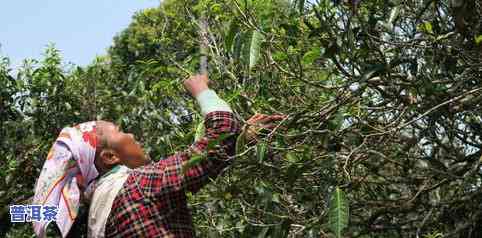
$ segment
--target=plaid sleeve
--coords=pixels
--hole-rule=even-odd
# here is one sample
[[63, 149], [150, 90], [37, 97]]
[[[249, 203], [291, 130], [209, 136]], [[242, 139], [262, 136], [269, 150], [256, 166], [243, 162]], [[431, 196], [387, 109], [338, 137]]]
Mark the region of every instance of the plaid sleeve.
[[[212, 179], [216, 178], [229, 163], [229, 157], [235, 155], [235, 149], [236, 139], [240, 131], [239, 123], [232, 112], [224, 111], [214, 111], [209, 113], [205, 117], [205, 135], [194, 143], [185, 151], [179, 152], [166, 158], [161, 160], [153, 165], [156, 171], [155, 175], [151, 174], [140, 181], [141, 186], [145, 185], [151, 194], [159, 196], [174, 194], [181, 191], [189, 191], [194, 193], [198, 191]], [[193, 154], [205, 154], [207, 157], [197, 164], [182, 172], [183, 165], [192, 158]], [[208, 149], [208, 145], [212, 141], [218, 142], [216, 146]]]

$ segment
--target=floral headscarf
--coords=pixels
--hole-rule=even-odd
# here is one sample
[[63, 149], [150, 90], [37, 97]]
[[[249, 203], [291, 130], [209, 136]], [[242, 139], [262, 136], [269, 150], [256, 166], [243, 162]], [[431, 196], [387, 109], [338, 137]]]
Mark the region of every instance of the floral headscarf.
[[[97, 143], [96, 130], [96, 123], [93, 121], [80, 124], [74, 127], [67, 127], [63, 129], [49, 152], [39, 177], [36, 183], [33, 204], [53, 206], [58, 206], [58, 210], [56, 222], [63, 237], [66, 237], [77, 215], [80, 201], [80, 193], [93, 188], [90, 182], [96, 178], [99, 174], [94, 164], [95, 155]], [[46, 229], [49, 221], [42, 221], [33, 223], [34, 230], [37, 236], [42, 238], [46, 236]]]

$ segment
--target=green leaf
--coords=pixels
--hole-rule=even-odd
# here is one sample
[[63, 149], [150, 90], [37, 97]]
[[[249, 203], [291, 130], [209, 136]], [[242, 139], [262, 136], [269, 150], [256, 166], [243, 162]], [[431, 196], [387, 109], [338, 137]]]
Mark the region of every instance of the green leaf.
[[233, 46], [235, 38], [239, 31], [239, 25], [237, 21], [233, 19], [230, 23], [227, 35], [225, 37], [225, 47], [228, 52], [232, 52], [233, 50]]
[[233, 59], [236, 61], [240, 60], [241, 58], [244, 59], [244, 40], [246, 37], [246, 33], [240, 33], [242, 34], [237, 34], [234, 38], [234, 45], [232, 46], [233, 50]]
[[423, 238], [441, 238], [443, 237], [443, 233], [437, 232], [439, 231], [434, 231], [434, 232], [427, 234], [424, 235]]
[[300, 13], [303, 13], [304, 12], [305, 0], [299, 0], [298, 3], [298, 9]]
[[191, 168], [197, 165], [203, 161], [206, 157], [205, 153], [201, 154], [193, 154], [190, 160], [186, 161], [183, 165], [181, 171], [182, 174], [184, 174]]
[[434, 33], [433, 30], [432, 24], [429, 22], [426, 22], [422, 23], [417, 26], [418, 30], [426, 33], [432, 34]]
[[251, 69], [255, 66], [259, 59], [260, 54], [261, 44], [264, 38], [264, 36], [260, 32], [256, 30], [257, 31], [253, 31], [251, 39], [249, 54], [249, 69]]
[[400, 8], [399, 6], [395, 6], [392, 10], [390, 14], [389, 21], [388, 19], [388, 24], [392, 25], [395, 19], [398, 17]]
[[335, 131], [340, 129], [343, 123], [344, 118], [344, 114], [342, 110], [338, 110], [334, 116], [329, 122], [328, 120], [328, 126], [327, 124], [328, 129]]
[[237, 137], [236, 144], [236, 153], [237, 155], [241, 154], [244, 150], [246, 143], [246, 131], [244, 131]]
[[376, 76], [381, 74], [382, 72], [386, 70], [386, 66], [383, 64], [375, 64], [377, 65], [373, 65], [363, 73], [362, 78], [361, 80], [364, 82]]
[[476, 44], [478, 45], [482, 43], [482, 35], [479, 35], [473, 38], [476, 38], [474, 39]]
[[[232, 135], [233, 134], [228, 133], [224, 133], [219, 135], [216, 139], [210, 140], [208, 142], [206, 150], [201, 153], [194, 153], [191, 157], [191, 159], [183, 164], [181, 171], [184, 173], [189, 169], [203, 161], [205, 159], [207, 159], [207, 151], [211, 150], [212, 149], [222, 141], [226, 139], [228, 137]], [[204, 133], [204, 126], [202, 126], [202, 130]], [[199, 127], [198, 125], [198, 129], [201, 130]], [[198, 131], [195, 132], [198, 133]]]
[[316, 47], [312, 49], [304, 54], [302, 61], [303, 61], [303, 64], [307, 65], [311, 64], [317, 59], [321, 57], [322, 53], [322, 49], [320, 47]]
[[212, 15], [217, 14], [215, 15], [220, 14], [221, 14], [222, 10], [222, 6], [219, 4], [214, 4], [211, 6], [210, 13], [214, 14]]
[[342, 237], [342, 231], [348, 226], [349, 214], [349, 206], [344, 193], [338, 186], [333, 193], [331, 197], [329, 212], [329, 226], [332, 231], [336, 236], [338, 238]]
[[203, 122], [199, 123], [196, 129], [195, 135], [195, 139], [194, 140], [196, 141], [203, 137], [205, 132], [204, 121], [201, 121]]
[[266, 227], [264, 227], [258, 235], [257, 237], [259, 238], [263, 238], [267, 236], [268, 232], [270, 227], [268, 226]]
[[220, 134], [217, 138], [213, 140], [209, 140], [207, 147], [207, 150], [213, 149], [216, 146], [220, 144], [220, 142], [224, 140], [230, 136], [232, 136], [232, 134], [230, 133], [224, 133]]
[[299, 160], [295, 153], [291, 152], [287, 152], [285, 156], [285, 158], [288, 162], [293, 163], [299, 162], [297, 161]]
[[257, 144], [256, 151], [257, 158], [259, 162], [262, 162], [264, 159], [266, 154], [267, 148], [267, 144], [265, 142], [261, 142]]

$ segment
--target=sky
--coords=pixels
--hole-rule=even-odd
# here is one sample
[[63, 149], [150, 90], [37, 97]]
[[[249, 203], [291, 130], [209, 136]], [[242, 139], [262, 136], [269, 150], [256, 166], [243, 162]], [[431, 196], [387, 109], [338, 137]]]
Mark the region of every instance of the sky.
[[0, 55], [9, 57], [14, 68], [20, 65], [23, 59], [28, 58], [40, 59], [45, 48], [50, 43], [54, 43], [57, 49], [61, 51], [65, 63], [72, 63], [82, 66], [89, 64], [98, 55], [103, 55], [111, 44], [114, 36], [128, 26], [134, 13], [139, 10], [160, 5], [160, 0], [87, 0], [77, 1], [55, 0], [1, 0], [0, 5]]

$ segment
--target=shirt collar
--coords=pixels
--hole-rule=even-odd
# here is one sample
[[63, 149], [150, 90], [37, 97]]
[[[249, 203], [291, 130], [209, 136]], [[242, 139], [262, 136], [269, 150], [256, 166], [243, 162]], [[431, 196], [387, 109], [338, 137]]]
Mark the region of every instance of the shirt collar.
[[99, 177], [98, 180], [99, 182], [110, 176], [120, 172], [122, 172], [130, 170], [129, 168], [123, 165], [117, 164], [119, 165], [116, 165], [110, 170], [104, 174]]

